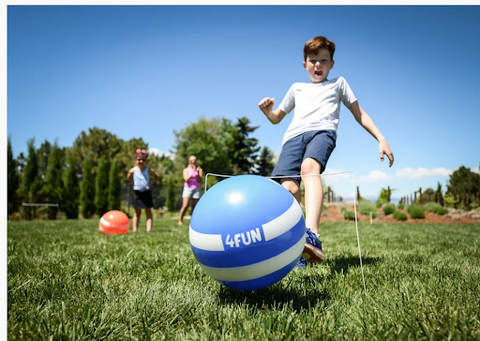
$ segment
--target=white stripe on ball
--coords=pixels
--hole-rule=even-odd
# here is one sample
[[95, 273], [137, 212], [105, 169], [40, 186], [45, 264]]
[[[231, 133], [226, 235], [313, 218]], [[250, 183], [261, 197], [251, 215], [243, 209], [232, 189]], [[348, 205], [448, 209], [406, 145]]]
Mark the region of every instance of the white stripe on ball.
[[221, 234], [206, 234], [198, 232], [192, 229], [190, 224], [189, 233], [189, 237], [191, 245], [199, 249], [210, 251], [225, 251]]
[[280, 254], [271, 258], [257, 263], [245, 266], [226, 268], [211, 267], [200, 264], [202, 268], [213, 278], [220, 281], [237, 282], [251, 280], [263, 277], [281, 269], [289, 264], [297, 258], [301, 253], [304, 247], [305, 241], [305, 236], [302, 235], [299, 241], [294, 245]]
[[103, 215], [100, 220], [100, 223], [107, 227], [111, 225], [111, 223], [105, 219], [104, 220]]
[[271, 240], [279, 236], [288, 231], [297, 224], [303, 215], [300, 205], [294, 200], [290, 208], [278, 217], [269, 222], [262, 225], [266, 241]]
[[[299, 205], [293, 200], [291, 207], [281, 215], [269, 222], [262, 225], [266, 242], [279, 236], [288, 231], [297, 224], [303, 215], [303, 213]], [[189, 231], [189, 238], [192, 246], [196, 247], [196, 248], [208, 251], [225, 251], [221, 234], [206, 234], [198, 232], [192, 229], [190, 224]]]

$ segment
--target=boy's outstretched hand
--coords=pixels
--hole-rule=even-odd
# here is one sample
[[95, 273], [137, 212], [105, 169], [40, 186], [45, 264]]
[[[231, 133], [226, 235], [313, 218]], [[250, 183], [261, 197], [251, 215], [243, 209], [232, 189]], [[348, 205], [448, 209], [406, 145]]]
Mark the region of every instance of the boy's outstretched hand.
[[282, 120], [286, 114], [285, 112], [278, 108], [274, 111], [275, 100], [274, 98], [266, 97], [261, 100], [258, 105], [261, 110], [272, 124], [277, 124], [282, 121]]
[[394, 161], [394, 157], [392, 152], [386, 140], [382, 139], [379, 143], [379, 148], [380, 158], [383, 163], [384, 159], [384, 155], [386, 155], [389, 160], [389, 167], [391, 167], [393, 165]]
[[274, 108], [275, 100], [274, 98], [266, 97], [259, 102], [259, 107], [266, 115], [271, 112], [272, 112]]

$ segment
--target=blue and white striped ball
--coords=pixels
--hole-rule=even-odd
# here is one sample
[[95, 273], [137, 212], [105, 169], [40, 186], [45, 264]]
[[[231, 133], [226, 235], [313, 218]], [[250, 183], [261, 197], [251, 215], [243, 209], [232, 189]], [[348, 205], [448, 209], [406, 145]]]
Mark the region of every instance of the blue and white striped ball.
[[241, 290], [257, 290], [274, 284], [286, 276], [294, 267], [299, 260], [304, 249], [306, 228], [303, 213], [299, 205], [290, 192], [276, 182], [261, 176], [249, 175], [241, 175], [226, 179], [211, 187], [201, 198], [195, 208], [190, 222], [189, 237], [193, 253], [203, 270], [214, 279], [228, 287]]

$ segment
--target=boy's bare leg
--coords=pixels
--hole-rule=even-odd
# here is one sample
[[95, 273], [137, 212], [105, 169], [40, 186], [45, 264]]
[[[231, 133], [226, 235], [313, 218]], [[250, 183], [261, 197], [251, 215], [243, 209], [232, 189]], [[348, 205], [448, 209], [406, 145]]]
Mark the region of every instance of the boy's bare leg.
[[151, 232], [152, 230], [152, 225], [153, 221], [151, 208], [147, 208], [145, 209], [147, 218], [146, 225], [146, 230], [147, 232]]
[[319, 175], [321, 171], [321, 166], [319, 162], [312, 158], [307, 158], [302, 162], [301, 169], [301, 175], [316, 175], [318, 176], [306, 176], [301, 178], [304, 183], [305, 191], [305, 204], [306, 226], [310, 228], [312, 232], [318, 234], [318, 230], [322, 211], [323, 201], [323, 188], [320, 176]]
[[282, 186], [288, 190], [295, 198], [300, 205], [301, 199], [301, 194], [299, 184], [296, 180], [289, 178], [282, 178], [281, 181]]

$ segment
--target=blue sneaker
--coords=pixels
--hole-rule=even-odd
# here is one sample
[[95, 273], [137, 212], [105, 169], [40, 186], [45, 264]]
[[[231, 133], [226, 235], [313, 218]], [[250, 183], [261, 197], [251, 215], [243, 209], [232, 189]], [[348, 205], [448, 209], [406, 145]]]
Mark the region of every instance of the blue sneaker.
[[306, 268], [308, 264], [306, 260], [302, 257], [300, 259], [294, 268], [294, 270], [301, 270]]
[[318, 238], [316, 234], [311, 231], [309, 227], [306, 230], [306, 241], [302, 256], [307, 262], [311, 263], [316, 262], [320, 262], [324, 261], [325, 257], [322, 248], [322, 243]]

